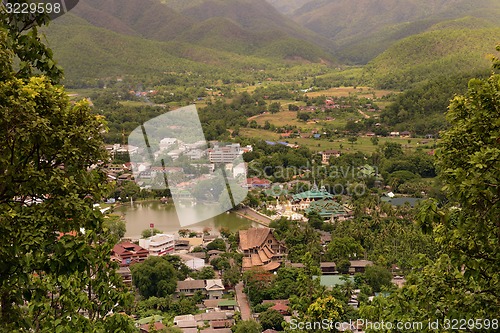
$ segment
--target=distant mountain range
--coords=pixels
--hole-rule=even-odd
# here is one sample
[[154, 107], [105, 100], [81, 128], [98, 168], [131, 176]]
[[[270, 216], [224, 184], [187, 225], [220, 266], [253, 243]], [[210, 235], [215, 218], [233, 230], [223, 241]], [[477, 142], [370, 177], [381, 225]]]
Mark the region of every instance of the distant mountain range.
[[366, 63], [398, 41], [407, 37], [424, 32], [431, 27], [441, 22], [468, 17], [480, 19], [485, 26], [491, 25], [500, 26], [500, 1], [496, 0], [357, 0], [269, 0], [275, 7], [304, 27], [332, 40], [335, 44], [336, 55], [345, 60], [357, 63]]
[[[499, 40], [497, 29], [500, 25], [500, 1], [494, 0], [235, 0], [80, 0], [78, 6], [69, 13], [53, 22], [47, 31], [48, 40], [56, 53], [56, 57], [65, 68], [68, 78], [76, 78], [115, 75], [122, 73], [147, 73], [212, 66], [219, 69], [244, 67], [261, 68], [277, 62], [313, 62], [339, 65], [339, 59], [347, 63], [364, 64], [370, 62], [369, 70], [379, 78], [381, 72], [394, 73], [415, 64], [406, 60], [413, 57], [433, 63], [431, 67], [450, 65], [454, 60], [453, 53], [459, 52], [462, 65], [474, 57], [484, 58], [484, 52], [493, 48]], [[415, 41], [420, 45], [440, 45], [438, 56], [448, 60], [439, 62], [431, 47], [410, 47]], [[464, 36], [467, 46], [463, 46], [460, 39], [452, 36]], [[486, 62], [473, 62], [479, 66], [487, 66]], [[407, 46], [411, 54], [402, 52]], [[467, 54], [467, 47], [474, 51]]]
[[[53, 22], [46, 33], [50, 44], [56, 53], [56, 57], [66, 70], [69, 79], [126, 73], [161, 71], [188, 68], [210, 65], [221, 68], [242, 66], [259, 68], [264, 64], [272, 62], [299, 62], [337, 63], [332, 54], [333, 42], [301, 26], [281, 13], [264, 0], [209, 0], [189, 1], [159, 0], [81, 0], [74, 10]], [[93, 68], [88, 67], [93, 62]]]

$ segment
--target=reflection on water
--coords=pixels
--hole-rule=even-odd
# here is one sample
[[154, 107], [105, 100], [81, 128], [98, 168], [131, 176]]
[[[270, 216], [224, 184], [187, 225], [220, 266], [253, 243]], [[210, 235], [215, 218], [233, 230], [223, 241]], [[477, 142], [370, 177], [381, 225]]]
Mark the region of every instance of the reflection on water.
[[163, 204], [157, 201], [149, 201], [145, 202], [136, 202], [132, 205], [128, 204], [115, 208], [115, 213], [124, 215], [127, 225], [126, 237], [135, 238], [140, 238], [141, 233], [144, 229], [148, 229], [152, 222], [155, 228], [167, 233], [176, 233], [179, 229], [183, 229], [187, 228], [192, 230], [199, 231], [206, 227], [210, 227], [214, 230], [218, 230], [222, 227], [226, 227], [231, 231], [235, 231], [257, 225], [251, 221], [241, 217], [233, 213], [225, 213], [196, 224], [185, 227], [181, 227], [173, 204]]

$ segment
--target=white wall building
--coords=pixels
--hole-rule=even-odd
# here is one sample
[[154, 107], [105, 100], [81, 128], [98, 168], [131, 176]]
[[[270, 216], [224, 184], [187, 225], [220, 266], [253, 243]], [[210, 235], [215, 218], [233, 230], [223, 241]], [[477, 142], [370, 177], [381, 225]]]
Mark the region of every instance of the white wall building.
[[170, 253], [174, 251], [175, 242], [174, 235], [168, 234], [157, 234], [157, 235], [150, 237], [146, 239], [140, 239], [138, 245], [148, 250], [150, 255], [155, 256], [159, 256]]

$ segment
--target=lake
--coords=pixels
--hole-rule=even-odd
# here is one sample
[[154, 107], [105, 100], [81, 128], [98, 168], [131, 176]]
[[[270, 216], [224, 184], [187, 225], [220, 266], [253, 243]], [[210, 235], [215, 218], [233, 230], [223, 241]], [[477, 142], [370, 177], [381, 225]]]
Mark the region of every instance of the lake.
[[158, 201], [144, 201], [131, 204], [127, 203], [115, 208], [114, 213], [124, 215], [127, 226], [127, 231], [125, 236], [134, 239], [140, 238], [141, 233], [144, 229], [148, 229], [153, 222], [154, 227], [166, 233], [176, 233], [180, 229], [189, 229], [195, 231], [201, 231], [206, 227], [212, 228], [212, 230], [218, 230], [222, 227], [228, 228], [232, 232], [245, 228], [258, 226], [258, 224], [231, 212], [222, 214], [193, 225], [185, 227], [181, 227], [175, 210], [175, 206], [172, 203], [164, 204]]

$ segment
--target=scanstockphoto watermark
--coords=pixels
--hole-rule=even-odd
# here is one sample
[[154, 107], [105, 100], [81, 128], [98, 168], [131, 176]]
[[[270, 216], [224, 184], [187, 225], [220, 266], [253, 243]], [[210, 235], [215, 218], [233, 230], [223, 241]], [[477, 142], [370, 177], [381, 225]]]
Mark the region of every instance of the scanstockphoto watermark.
[[[344, 184], [340, 183], [330, 184], [324, 184], [320, 183], [320, 186], [314, 184], [310, 184], [300, 183], [298, 189], [299, 192], [316, 191], [328, 193], [334, 195], [362, 196], [367, 193], [367, 188], [366, 184], [362, 183], [348, 183]], [[283, 196], [289, 194], [285, 186], [281, 184], [273, 184], [269, 189], [268, 194], [274, 197], [278, 197]]]
[[396, 330], [400, 331], [409, 330], [416, 331], [423, 330], [424, 326], [427, 327], [421, 322], [389, 322], [381, 321], [377, 322], [369, 321], [363, 319], [351, 320], [344, 322], [333, 321], [329, 319], [323, 319], [319, 321], [301, 321], [296, 319], [292, 319], [289, 326], [290, 330], [309, 331], [307, 330], [344, 331], [349, 330], [354, 331], [361, 327], [365, 330], [386, 331]]
[[490, 319], [468, 318], [470, 319], [449, 319], [435, 320], [423, 322], [419, 321], [398, 321], [394, 322], [384, 321], [371, 321], [363, 319], [351, 320], [347, 322], [336, 322], [328, 319], [324, 319], [319, 321], [300, 321], [296, 319], [291, 319], [289, 328], [292, 330], [299, 330], [301, 331], [308, 330], [344, 331], [349, 330], [354, 331], [360, 328], [366, 331], [399, 331], [423, 331], [424, 329], [435, 331], [465, 331], [469, 330], [496, 331], [500, 328], [500, 319], [496, 318]]
[[335, 165], [331, 166], [321, 165], [316, 165], [308, 161], [306, 165], [298, 167], [296, 166], [263, 166], [252, 161], [248, 165], [249, 170], [251, 170], [252, 175], [261, 178], [265, 178], [269, 179], [273, 178], [278, 179], [294, 179], [306, 175], [310, 176], [316, 179], [326, 178], [341, 179], [356, 179], [360, 180], [367, 179], [371, 177], [375, 177], [379, 175], [378, 166], [366, 165], [358, 167], [350, 166], [339, 166]]

